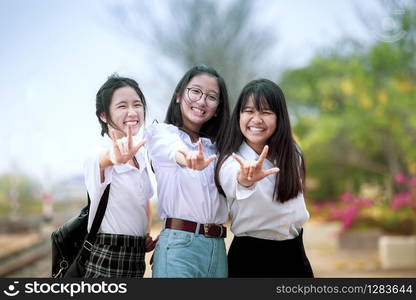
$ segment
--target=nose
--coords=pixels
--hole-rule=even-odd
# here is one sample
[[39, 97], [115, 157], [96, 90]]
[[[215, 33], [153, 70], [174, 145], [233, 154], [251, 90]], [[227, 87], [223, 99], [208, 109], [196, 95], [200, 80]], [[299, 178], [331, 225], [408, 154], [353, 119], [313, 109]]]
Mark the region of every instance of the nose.
[[257, 111], [256, 111], [253, 116], [252, 119], [253, 122], [258, 123], [262, 123], [263, 121], [259, 112]]
[[127, 113], [130, 117], [130, 115], [135, 115], [136, 113], [136, 112], [135, 108], [131, 106], [131, 107], [128, 108]]
[[207, 102], [206, 100], [208, 95], [204, 93], [203, 93], [201, 97], [197, 102], [199, 102], [203, 104], [204, 106], [208, 103]]

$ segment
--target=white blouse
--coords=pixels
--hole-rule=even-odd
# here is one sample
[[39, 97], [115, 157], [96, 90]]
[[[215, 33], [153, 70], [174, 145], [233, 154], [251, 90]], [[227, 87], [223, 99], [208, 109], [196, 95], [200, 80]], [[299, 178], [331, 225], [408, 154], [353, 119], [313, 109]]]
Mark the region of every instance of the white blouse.
[[100, 178], [99, 159], [100, 155], [96, 154], [87, 160], [84, 167], [85, 182], [91, 201], [90, 211], [88, 223], [88, 231], [91, 229], [92, 223], [97, 210], [100, 199], [107, 185], [111, 183], [108, 202], [105, 214], [100, 227], [99, 232], [103, 233], [120, 234], [136, 236], [144, 236], [147, 232], [148, 220], [146, 212], [147, 201], [152, 197], [153, 192], [147, 171], [145, 156], [145, 149], [141, 148], [136, 154], [136, 158], [139, 164], [140, 170], [128, 164], [115, 165], [105, 168], [105, 180], [102, 184]]
[[[292, 239], [298, 236], [302, 227], [309, 218], [309, 214], [306, 208], [304, 198], [301, 192], [297, 197], [283, 203], [273, 200], [273, 196], [276, 174], [270, 175], [257, 182], [251, 187], [247, 188], [239, 184], [237, 180], [238, 174], [240, 170], [240, 165], [230, 155], [220, 169], [220, 183], [225, 193], [232, 223], [231, 230], [236, 236], [250, 236], [258, 238], [273, 240], [281, 240]], [[245, 160], [258, 160], [259, 156], [253, 149], [243, 142], [237, 154]], [[263, 165], [264, 169], [269, 169], [275, 166], [266, 158]]]
[[[161, 218], [176, 218], [188, 220], [200, 223], [211, 223], [222, 224], [226, 222], [228, 213], [226, 203], [223, 197], [220, 197], [214, 181], [214, 174], [215, 166], [214, 162], [210, 163], [207, 168], [201, 171], [188, 169], [177, 164], [175, 158], [176, 151], [180, 149], [191, 151], [198, 151], [198, 143], [192, 143], [189, 135], [175, 126], [166, 124], [154, 124], [145, 129], [145, 136], [147, 148], [156, 177], [158, 193], [158, 211]], [[205, 157], [216, 154], [216, 148], [208, 138], [199, 138], [202, 144]]]

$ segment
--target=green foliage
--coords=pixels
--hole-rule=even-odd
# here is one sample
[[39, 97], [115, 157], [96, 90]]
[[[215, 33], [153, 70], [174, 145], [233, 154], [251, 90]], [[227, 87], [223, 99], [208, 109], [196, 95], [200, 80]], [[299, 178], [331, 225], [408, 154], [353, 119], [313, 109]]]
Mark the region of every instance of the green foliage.
[[351, 46], [352, 51], [347, 53], [342, 49], [332, 51], [328, 54], [318, 56], [306, 67], [285, 72], [280, 83], [286, 95], [289, 106], [296, 120], [294, 131], [305, 154], [309, 177], [318, 183], [308, 193], [314, 199], [335, 199], [344, 190], [359, 191], [361, 184], [368, 182], [384, 185], [387, 191], [393, 192], [395, 187], [389, 186], [395, 173], [416, 174], [416, 41], [416, 19], [408, 16], [416, 16], [416, 6], [412, 6], [406, 13], [400, 16], [399, 23], [407, 33], [401, 40], [393, 43], [379, 42], [366, 49]]
[[0, 177], [0, 216], [3, 216], [12, 212], [19, 214], [28, 214], [39, 213], [41, 210], [41, 202], [35, 197], [38, 191], [39, 185], [36, 181], [26, 176], [18, 174], [5, 174]]

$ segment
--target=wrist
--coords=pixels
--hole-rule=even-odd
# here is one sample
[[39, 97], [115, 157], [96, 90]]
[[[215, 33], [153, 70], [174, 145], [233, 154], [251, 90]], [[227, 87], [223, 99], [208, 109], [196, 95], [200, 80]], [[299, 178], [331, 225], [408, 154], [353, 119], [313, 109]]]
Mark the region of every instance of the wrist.
[[254, 185], [255, 182], [244, 179], [239, 177], [237, 179], [238, 183], [242, 186], [248, 188]]
[[101, 169], [104, 169], [108, 167], [113, 165], [112, 161], [110, 159], [108, 151], [107, 151], [100, 157], [99, 161], [99, 165]]

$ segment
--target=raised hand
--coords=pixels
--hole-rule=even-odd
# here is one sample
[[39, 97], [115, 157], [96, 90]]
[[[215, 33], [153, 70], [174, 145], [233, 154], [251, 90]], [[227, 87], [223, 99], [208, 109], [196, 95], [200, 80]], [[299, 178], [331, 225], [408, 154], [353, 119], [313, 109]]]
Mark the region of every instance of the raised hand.
[[212, 155], [205, 159], [205, 157], [202, 144], [199, 141], [198, 146], [198, 151], [192, 151], [178, 150], [179, 153], [182, 154], [183, 158], [182, 162], [177, 162], [182, 165], [194, 170], [202, 170], [206, 168], [209, 164], [217, 158], [216, 155]]
[[126, 163], [133, 158], [139, 149], [145, 144], [145, 140], [140, 141], [138, 144], [134, 145], [133, 141], [132, 132], [132, 126], [129, 124], [127, 132], [127, 138], [123, 137], [124, 134], [119, 131], [109, 127], [109, 135], [111, 138], [113, 143], [109, 153], [110, 159], [113, 164], [122, 164]]
[[265, 145], [261, 154], [257, 161], [246, 161], [236, 154], [234, 152], [232, 155], [235, 160], [240, 164], [240, 171], [237, 179], [240, 184], [247, 187], [252, 186], [256, 182], [261, 180], [267, 176], [278, 173], [280, 170], [276, 167], [266, 170], [263, 169], [263, 163], [267, 156], [268, 152], [268, 145]]

